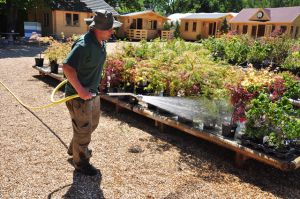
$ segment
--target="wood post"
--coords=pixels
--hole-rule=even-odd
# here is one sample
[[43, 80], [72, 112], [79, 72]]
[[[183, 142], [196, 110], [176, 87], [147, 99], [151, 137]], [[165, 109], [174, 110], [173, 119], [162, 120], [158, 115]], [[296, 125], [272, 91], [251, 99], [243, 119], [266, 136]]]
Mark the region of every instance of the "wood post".
[[157, 127], [158, 128], [160, 132], [164, 132], [164, 124], [156, 120], [155, 121], [155, 127]]
[[249, 159], [248, 157], [238, 152], [236, 152], [235, 159], [235, 166], [238, 168], [242, 168], [246, 160]]

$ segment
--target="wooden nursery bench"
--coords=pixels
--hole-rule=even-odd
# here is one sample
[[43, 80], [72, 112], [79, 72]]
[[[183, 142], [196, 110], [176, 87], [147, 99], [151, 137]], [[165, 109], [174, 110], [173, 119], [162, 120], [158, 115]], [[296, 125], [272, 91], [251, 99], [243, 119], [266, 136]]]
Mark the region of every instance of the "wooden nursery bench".
[[[244, 164], [247, 159], [254, 159], [284, 171], [297, 170], [300, 166], [300, 156], [288, 161], [277, 158], [263, 152], [244, 146], [235, 140], [234, 139], [226, 138], [220, 135], [200, 130], [195, 128], [191, 125], [186, 124], [169, 116], [162, 111], [161, 111], [161, 115], [159, 112], [149, 108], [151, 104], [143, 104], [142, 101], [137, 103], [138, 98], [135, 103], [130, 103], [133, 101], [124, 100], [124, 94], [119, 93], [115, 96], [103, 95], [100, 96], [102, 100], [104, 100], [115, 105], [117, 113], [122, 109], [126, 109], [139, 114], [143, 116], [151, 119], [155, 121], [155, 126], [163, 131], [165, 125], [175, 128], [181, 131], [194, 136], [208, 141], [229, 149], [236, 153], [235, 162], [236, 166], [240, 167]], [[55, 74], [51, 73], [49, 67], [41, 67], [33, 66], [34, 69], [38, 70], [41, 75], [47, 75], [60, 81], [62, 81], [65, 79], [62, 74]], [[161, 108], [156, 106], [157, 110], [161, 110]], [[128, 96], [135, 96], [132, 94], [128, 94]]]

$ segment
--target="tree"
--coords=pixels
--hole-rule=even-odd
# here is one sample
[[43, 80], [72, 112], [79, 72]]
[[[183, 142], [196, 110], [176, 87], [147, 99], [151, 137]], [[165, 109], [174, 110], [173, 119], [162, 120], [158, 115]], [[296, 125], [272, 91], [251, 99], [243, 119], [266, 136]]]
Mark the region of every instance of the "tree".
[[225, 17], [224, 20], [221, 24], [221, 29], [222, 33], [227, 33], [229, 29], [229, 24], [228, 26], [227, 20]]
[[179, 38], [180, 36], [180, 26], [178, 20], [177, 20], [175, 24], [175, 28], [174, 35], [175, 38]]
[[7, 16], [7, 30], [10, 32], [16, 29], [16, 23], [18, 16], [18, 11], [21, 10], [27, 10], [31, 8], [35, 8], [43, 6], [47, 6], [50, 5], [51, 0], [0, 0], [0, 8], [3, 13]]

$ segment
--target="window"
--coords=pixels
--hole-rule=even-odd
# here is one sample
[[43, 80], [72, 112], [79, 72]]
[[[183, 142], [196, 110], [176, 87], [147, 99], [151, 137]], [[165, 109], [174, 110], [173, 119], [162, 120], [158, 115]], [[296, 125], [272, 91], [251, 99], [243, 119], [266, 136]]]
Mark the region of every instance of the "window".
[[193, 32], [196, 32], [197, 24], [196, 22], [193, 22]]
[[157, 28], [157, 21], [155, 21], [157, 20], [153, 21], [152, 25], [152, 29], [156, 30]]
[[281, 26], [280, 29], [281, 27], [281, 32], [284, 33], [286, 32], [287, 28], [287, 26]]
[[293, 34], [294, 28], [295, 27], [291, 26], [290, 34], [293, 38]]
[[66, 25], [69, 26], [79, 26], [79, 14], [76, 14], [66, 13]]
[[299, 33], [299, 27], [297, 25], [295, 32], [295, 38], [297, 38]]
[[66, 13], [66, 24], [67, 26], [71, 26], [71, 22], [72, 18], [71, 20], [71, 14], [70, 13]]
[[246, 34], [247, 34], [248, 29], [248, 25], [243, 25], [243, 32], [241, 33]]
[[272, 25], [272, 32], [274, 32], [276, 27], [275, 25]]
[[236, 32], [238, 35], [239, 33], [239, 25], [237, 25]]
[[44, 13], [44, 22], [43, 20], [44, 24], [43, 22], [44, 27], [48, 27], [50, 23], [49, 22], [49, 13]]
[[252, 30], [251, 35], [252, 36], [256, 38], [257, 26], [252, 26]]
[[185, 24], [185, 31], [188, 31], [189, 26], [188, 28], [189, 24], [187, 21]]
[[79, 15], [77, 14], [73, 14], [73, 26], [78, 26], [79, 24]]
[[263, 37], [265, 34], [265, 29], [266, 29], [265, 25], [258, 25], [257, 36], [258, 37]]

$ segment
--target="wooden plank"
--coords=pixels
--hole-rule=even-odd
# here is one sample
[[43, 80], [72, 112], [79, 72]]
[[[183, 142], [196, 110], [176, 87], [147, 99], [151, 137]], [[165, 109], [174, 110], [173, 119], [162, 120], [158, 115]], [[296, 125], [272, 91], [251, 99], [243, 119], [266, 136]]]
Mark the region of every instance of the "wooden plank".
[[51, 74], [50, 67], [48, 67], [42, 66], [44, 67], [33, 66], [34, 69], [38, 70], [41, 75], [47, 75], [51, 77], [60, 81], [62, 81], [66, 79], [63, 76], [62, 70], [63, 69], [59, 68], [59, 72], [58, 74], [52, 73]]
[[139, 114], [155, 120], [156, 125], [159, 127], [160, 123], [170, 126], [197, 137], [208, 141], [224, 147], [236, 152], [237, 154], [236, 161], [242, 164], [247, 158], [251, 158], [285, 171], [292, 170], [296, 169], [300, 167], [300, 157], [299, 157], [292, 161], [287, 161], [281, 160], [265, 154], [259, 151], [240, 145], [236, 141], [228, 139], [218, 135], [207, 133], [181, 123], [172, 119], [158, 115], [146, 109], [136, 106], [132, 107], [130, 104], [120, 101], [117, 99], [103, 94], [100, 98], [113, 103], [118, 103], [118, 105], [126, 109], [131, 110]]

